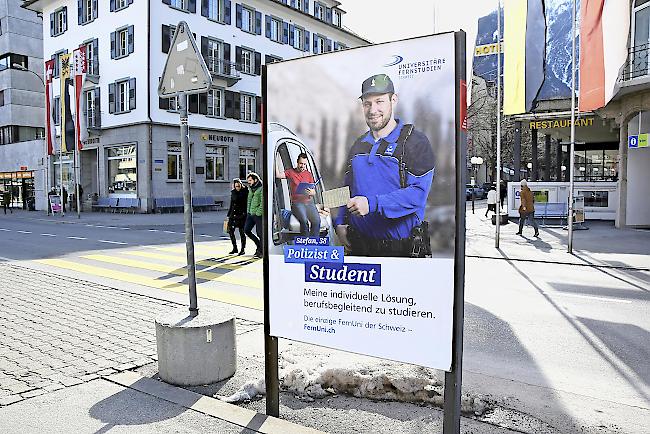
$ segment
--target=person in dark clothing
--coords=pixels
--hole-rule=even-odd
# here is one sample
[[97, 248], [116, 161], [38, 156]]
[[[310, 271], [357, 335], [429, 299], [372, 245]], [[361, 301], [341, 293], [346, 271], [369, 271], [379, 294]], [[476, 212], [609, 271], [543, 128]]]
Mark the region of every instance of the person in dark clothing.
[[[227, 215], [228, 219], [228, 232], [234, 249], [229, 253], [241, 255], [245, 254], [246, 237], [244, 230], [247, 214], [247, 206], [248, 190], [239, 178], [235, 178], [233, 181], [233, 188], [231, 192], [231, 197], [230, 204]], [[238, 251], [235, 235], [235, 229], [239, 229], [239, 233], [241, 242], [241, 249]]]
[[[249, 186], [249, 190], [247, 198], [247, 217], [245, 225], [245, 234], [256, 244], [255, 258], [261, 258], [263, 254], [263, 244], [262, 240], [263, 236], [263, 217], [263, 194], [262, 181], [256, 173], [252, 172], [247, 175], [247, 182]], [[255, 227], [257, 236], [252, 233], [253, 226]]]
[[51, 211], [51, 196], [53, 196], [57, 194], [56, 192], [56, 188], [54, 187], [52, 187], [48, 193], [47, 195], [48, 199], [47, 210], [47, 215], [50, 215]]
[[503, 203], [505, 199], [507, 196], [507, 186], [504, 180], [501, 180], [500, 185], [500, 208], [504, 207], [503, 206]]
[[65, 187], [63, 187], [62, 189], [62, 193], [63, 211], [66, 212], [67, 212], [67, 208], [68, 196], [67, 191]]
[[11, 207], [11, 195], [10, 191], [4, 191], [1, 196], [2, 200], [2, 204], [4, 209], [4, 214], [8, 213], [7, 212], [7, 208], [9, 208], [10, 212], [13, 213], [13, 211]]

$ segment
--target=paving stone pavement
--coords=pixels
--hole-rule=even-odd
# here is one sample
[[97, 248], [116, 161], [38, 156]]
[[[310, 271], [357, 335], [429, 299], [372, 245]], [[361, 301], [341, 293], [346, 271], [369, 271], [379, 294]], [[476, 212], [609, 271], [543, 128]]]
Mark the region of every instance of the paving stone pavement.
[[[90, 381], [99, 377], [148, 365], [157, 360], [154, 318], [166, 310], [178, 308], [179, 304], [136, 294], [81, 280], [39, 271], [8, 263], [0, 263], [0, 365], [0, 407], [56, 390]], [[261, 327], [260, 323], [237, 318], [237, 334], [241, 335]]]

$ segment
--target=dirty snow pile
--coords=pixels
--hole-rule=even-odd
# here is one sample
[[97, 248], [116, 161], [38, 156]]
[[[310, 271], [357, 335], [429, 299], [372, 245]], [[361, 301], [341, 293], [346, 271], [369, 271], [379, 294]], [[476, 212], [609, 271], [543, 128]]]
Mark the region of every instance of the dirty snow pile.
[[[438, 376], [438, 371], [346, 353], [320, 349], [328, 353], [316, 354], [312, 352], [299, 351], [288, 343], [288, 348], [279, 355], [280, 381], [282, 389], [293, 394], [302, 401], [310, 401], [340, 394], [350, 395], [359, 398], [416, 403], [427, 403], [442, 408], [444, 383]], [[265, 393], [264, 379], [247, 383], [234, 394], [223, 399], [228, 402], [238, 402], [251, 399]], [[487, 403], [483, 397], [464, 394], [461, 403], [463, 412], [481, 415], [487, 408]]]

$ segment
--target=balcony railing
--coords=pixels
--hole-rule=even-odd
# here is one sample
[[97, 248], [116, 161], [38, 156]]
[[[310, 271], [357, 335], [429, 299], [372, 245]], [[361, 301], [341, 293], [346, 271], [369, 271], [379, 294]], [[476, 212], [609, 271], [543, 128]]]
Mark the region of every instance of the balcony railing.
[[209, 70], [213, 76], [224, 78], [227, 82], [229, 86], [239, 81], [241, 77], [239, 72], [236, 67], [236, 63], [224, 60], [213, 56], [207, 56], [205, 59]]
[[650, 52], [650, 44], [644, 44], [632, 47], [629, 51], [628, 58], [619, 76], [619, 82], [627, 81], [650, 75], [650, 66], [648, 56]]

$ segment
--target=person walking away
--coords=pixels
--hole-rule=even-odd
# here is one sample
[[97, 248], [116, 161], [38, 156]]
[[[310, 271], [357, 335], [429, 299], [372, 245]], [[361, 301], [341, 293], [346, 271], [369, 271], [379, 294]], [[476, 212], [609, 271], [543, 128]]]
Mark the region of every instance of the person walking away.
[[[244, 233], [256, 244], [256, 249], [254, 257], [258, 258], [262, 258], [262, 249], [263, 245], [262, 236], [263, 195], [262, 186], [262, 182], [258, 174], [252, 172], [247, 175], [247, 181], [249, 188], [247, 199], [247, 216], [245, 224]], [[256, 229], [256, 235], [251, 232], [254, 226]]]
[[538, 227], [534, 217], [534, 200], [533, 193], [527, 185], [527, 182], [524, 178], [521, 182], [521, 188], [520, 199], [521, 203], [519, 209], [520, 218], [519, 223], [519, 230], [516, 235], [522, 235], [522, 230], [526, 219], [529, 219], [535, 231], [534, 236], [539, 237]]
[[491, 185], [489, 191], [487, 195], [487, 209], [484, 217], [488, 217], [488, 215], [489, 211], [493, 211], [496, 215], [497, 214], [496, 207], [496, 190], [494, 185]]
[[292, 213], [300, 223], [300, 232], [302, 236], [318, 237], [320, 231], [320, 216], [317, 208], [314, 202], [314, 197], [316, 193], [315, 188], [306, 188], [302, 191], [298, 191], [298, 188], [301, 183], [310, 184], [316, 184], [312, 174], [308, 169], [308, 157], [306, 153], [300, 153], [297, 158], [297, 167], [288, 169], [283, 172], [276, 168], [276, 178], [281, 179], [288, 179], [290, 187], [290, 193], [291, 209]]
[[507, 186], [504, 180], [501, 180], [499, 188], [500, 188], [500, 208], [503, 208], [503, 205], [504, 201], [507, 197]]
[[[246, 237], [244, 231], [247, 215], [248, 191], [239, 178], [235, 178], [233, 181], [233, 188], [231, 192], [231, 197], [230, 204], [227, 215], [228, 219], [228, 231], [233, 247], [229, 254], [236, 254], [241, 255], [245, 254]], [[241, 242], [241, 249], [238, 250], [236, 242], [235, 229], [239, 229], [239, 233]]]
[[10, 191], [4, 191], [2, 194], [2, 202], [5, 216], [7, 212], [7, 208], [9, 208], [11, 214], [13, 211], [11, 207], [11, 195]]

